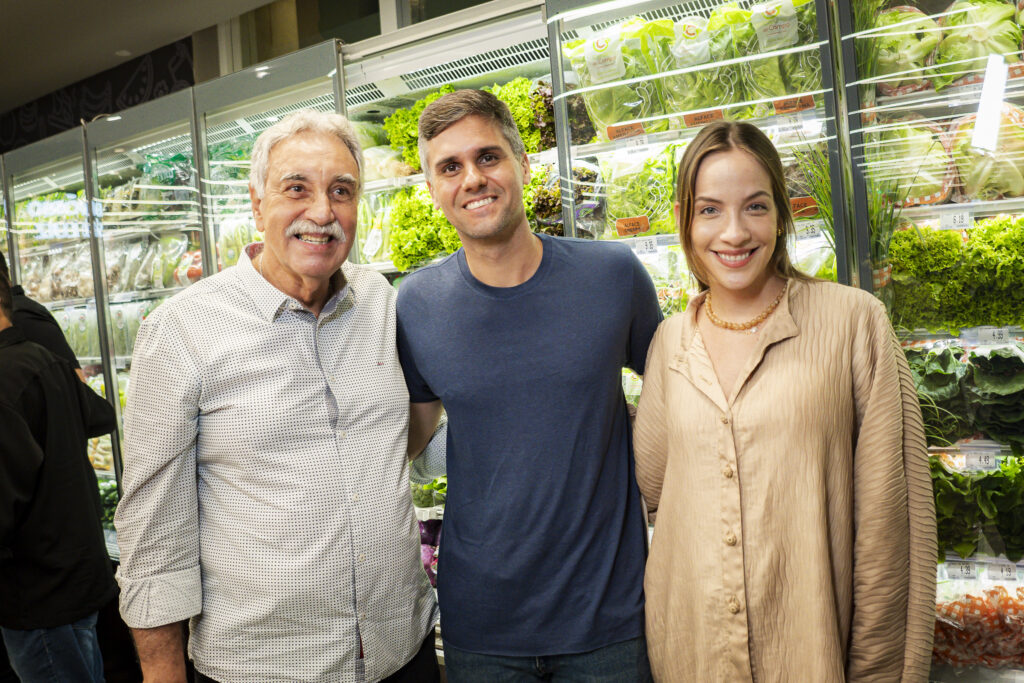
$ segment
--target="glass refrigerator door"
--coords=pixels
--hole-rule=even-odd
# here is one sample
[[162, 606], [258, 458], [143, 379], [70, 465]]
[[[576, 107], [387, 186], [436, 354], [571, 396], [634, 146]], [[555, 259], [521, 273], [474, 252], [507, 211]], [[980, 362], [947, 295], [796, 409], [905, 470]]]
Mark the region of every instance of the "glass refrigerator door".
[[1024, 556], [1022, 452], [1024, 448], [1024, 143], [1024, 28], [1017, 3], [981, 1], [897, 3], [864, 0], [844, 9], [840, 17], [845, 72], [854, 76], [847, 85], [854, 170], [855, 228], [861, 284], [886, 303], [914, 377], [932, 458], [931, 469], [936, 497], [940, 562], [932, 680], [974, 680], [1009, 680], [1024, 667], [1024, 634], [1017, 616], [1022, 575], [1015, 566]]
[[[119, 416], [123, 410], [125, 393], [128, 387], [135, 336], [143, 319], [164, 300], [203, 276], [202, 225], [193, 149], [191, 91], [185, 90], [86, 125], [86, 132], [96, 223], [100, 229], [100, 261], [107, 325], [107, 357], [110, 361], [109, 376], [117, 388]], [[116, 504], [116, 490], [112, 496], [104, 504]]]
[[337, 42], [330, 41], [194, 87], [195, 104], [198, 115], [202, 157], [200, 163], [201, 188], [215, 256], [212, 268], [219, 270], [235, 264], [245, 244], [262, 239], [253, 222], [248, 186], [252, 146], [257, 136], [286, 114], [302, 109], [337, 112], [338, 64]]
[[832, 77], [825, 4], [819, 0], [772, 0], [761, 4], [696, 0], [675, 5], [667, 2], [607, 3], [553, 0], [547, 1], [549, 36], [561, 81], [556, 86], [556, 120], [567, 133], [562, 163], [563, 203], [579, 237], [620, 240], [629, 244], [647, 263], [657, 285], [666, 314], [682, 309], [694, 288], [679, 247], [674, 214], [676, 168], [687, 144], [705, 124], [722, 120], [746, 121], [763, 128], [782, 156], [797, 232], [789, 248], [795, 264], [809, 274], [846, 281], [845, 246], [834, 237], [842, 234], [842, 212], [837, 197], [841, 188], [831, 87]]
[[462, 244], [455, 230], [431, 200], [419, 163], [417, 121], [425, 106], [444, 93], [463, 88], [487, 88], [510, 107], [530, 158], [532, 180], [524, 189], [524, 201], [533, 229], [555, 235], [564, 235], [560, 206], [550, 66], [546, 34], [538, 2], [492, 2], [389, 34], [343, 47], [346, 113], [355, 123], [365, 150], [364, 187], [360, 210], [356, 259], [392, 276], [458, 250]]
[[[12, 274], [28, 296], [47, 307], [62, 329], [70, 347], [75, 354], [90, 386], [105, 396], [100, 338], [97, 320], [97, 301], [89, 225], [90, 211], [84, 188], [83, 134], [78, 128], [5, 154], [6, 179], [13, 204], [11, 227], [13, 233]], [[115, 474], [113, 448], [109, 435], [90, 441], [88, 449], [89, 458], [99, 478], [113, 480]]]

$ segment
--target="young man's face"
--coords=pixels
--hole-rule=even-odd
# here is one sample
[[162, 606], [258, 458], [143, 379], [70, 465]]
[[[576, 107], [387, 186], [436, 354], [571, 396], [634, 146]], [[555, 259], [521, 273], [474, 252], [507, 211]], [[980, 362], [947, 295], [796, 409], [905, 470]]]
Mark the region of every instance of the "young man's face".
[[251, 192], [256, 227], [264, 234], [263, 271], [268, 280], [288, 293], [299, 282], [328, 282], [348, 255], [355, 236], [358, 202], [357, 192], [358, 166], [349, 149], [335, 136], [306, 131], [282, 140], [270, 151], [264, 195], [259, 199]]
[[426, 143], [428, 187], [435, 202], [458, 232], [464, 244], [470, 241], [500, 241], [518, 229], [529, 229], [522, 198], [524, 184], [529, 176], [529, 161], [524, 157], [516, 158], [497, 123], [472, 114], [462, 119]]

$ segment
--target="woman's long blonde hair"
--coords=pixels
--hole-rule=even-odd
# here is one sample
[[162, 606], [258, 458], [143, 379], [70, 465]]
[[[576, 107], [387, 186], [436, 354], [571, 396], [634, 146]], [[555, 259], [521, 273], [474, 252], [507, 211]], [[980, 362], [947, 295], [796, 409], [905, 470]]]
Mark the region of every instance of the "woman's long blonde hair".
[[694, 213], [695, 183], [701, 162], [711, 153], [739, 149], [753, 156], [770, 176], [772, 194], [782, 234], [777, 236], [775, 247], [769, 262], [775, 273], [784, 278], [811, 279], [792, 265], [786, 247], [787, 237], [795, 231], [781, 160], [773, 144], [761, 130], [751, 123], [720, 121], [708, 125], [702, 129], [686, 148], [678, 169], [676, 194], [679, 205], [679, 226], [680, 242], [691, 272], [697, 280], [701, 290], [709, 288], [707, 276], [694, 252], [690, 238]]

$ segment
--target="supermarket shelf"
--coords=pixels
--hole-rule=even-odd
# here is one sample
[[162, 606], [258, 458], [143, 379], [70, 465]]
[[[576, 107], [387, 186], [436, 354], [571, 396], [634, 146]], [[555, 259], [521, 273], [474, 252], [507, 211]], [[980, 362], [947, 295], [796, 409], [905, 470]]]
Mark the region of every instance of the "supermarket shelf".
[[115, 304], [128, 303], [159, 298], [168, 297], [184, 289], [184, 285], [179, 287], [143, 290], [115, 293], [109, 295], [109, 300], [111, 304]]
[[920, 206], [904, 208], [900, 214], [905, 217], [919, 220], [923, 218], [938, 218], [941, 222], [943, 214], [950, 214], [968, 212], [971, 217], [996, 215], [1002, 213], [1024, 213], [1024, 196], [1006, 199]]
[[1000, 327], [994, 326], [981, 326], [961, 329], [959, 335], [953, 335], [947, 332], [934, 332], [922, 329], [917, 329], [912, 331], [902, 330], [897, 330], [899, 336], [904, 345], [911, 344], [955, 340], [974, 345], [980, 344], [997, 343], [1013, 340], [1024, 340], [1024, 328], [1017, 326]]
[[[915, 113], [934, 120], [949, 119], [977, 113], [982, 87], [981, 83], [947, 88], [940, 92], [929, 90], [897, 96], [879, 96], [872, 111], [877, 114], [898, 116], [908, 113]], [[1024, 78], [1008, 79], [1003, 100], [1020, 103], [1024, 98]], [[862, 110], [854, 113], [867, 113]]]
[[90, 297], [70, 299], [63, 299], [40, 302], [43, 306], [50, 310], [86, 306], [90, 305], [95, 306], [96, 300], [95, 296]]

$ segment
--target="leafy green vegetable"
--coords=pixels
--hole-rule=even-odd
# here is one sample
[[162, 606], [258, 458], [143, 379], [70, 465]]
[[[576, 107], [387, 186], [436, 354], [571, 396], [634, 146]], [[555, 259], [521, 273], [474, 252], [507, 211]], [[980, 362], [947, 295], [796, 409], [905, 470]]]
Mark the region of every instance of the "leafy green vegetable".
[[[569, 40], [563, 47], [563, 53], [570, 63], [582, 87], [589, 87], [606, 83], [616, 84], [583, 93], [584, 102], [599, 139], [608, 140], [608, 126], [665, 114], [659, 85], [655, 79], [626, 84], [617, 83], [622, 80], [652, 75], [657, 69], [650, 32], [643, 20], [635, 17], [612, 28], [598, 38]], [[668, 129], [667, 119], [641, 122], [646, 132], [656, 132]]]
[[691, 16], [679, 20], [673, 25], [670, 20], [661, 20], [655, 23], [671, 29], [667, 33], [664, 29], [654, 34], [654, 45], [660, 71], [675, 70], [709, 64], [707, 68], [666, 77], [661, 81], [667, 111], [681, 113], [734, 103], [744, 99], [739, 70], [739, 66], [713, 67], [713, 63], [736, 57], [728, 26], [722, 25], [713, 31], [707, 30], [708, 20], [700, 16]]
[[868, 169], [873, 181], [880, 184], [892, 183], [899, 201], [910, 204], [921, 203], [935, 203], [948, 197], [951, 187], [951, 158], [938, 133], [923, 117], [888, 121], [886, 126], [878, 133], [868, 135], [866, 150]]
[[969, 199], [985, 200], [1024, 196], [1024, 111], [1004, 101], [1001, 111], [1000, 127], [996, 150], [991, 152], [973, 147], [973, 136], [977, 117], [973, 114], [959, 119], [952, 124], [953, 137], [951, 145], [953, 157], [961, 180], [963, 194]]
[[[785, 54], [779, 58], [789, 94], [805, 93], [821, 89], [821, 73], [820, 50], [814, 49]], [[815, 4], [814, 0], [794, 0], [797, 22], [797, 45], [810, 45], [818, 41], [818, 30]]]
[[1022, 29], [1014, 20], [1015, 10], [1014, 5], [1001, 0], [957, 0], [950, 7], [943, 19], [944, 36], [936, 49], [932, 80], [937, 91], [943, 89], [962, 77], [984, 71], [988, 56], [992, 54], [1003, 55], [1006, 62], [1012, 64], [1020, 61]]
[[362, 121], [351, 121], [352, 125], [361, 148], [364, 151], [369, 148], [388, 144], [388, 139], [383, 127], [379, 124]]
[[541, 150], [541, 132], [535, 124], [537, 100], [543, 100], [539, 94], [535, 94], [532, 82], [528, 78], [518, 77], [503, 85], [495, 85], [487, 89], [508, 106], [515, 121], [527, 153], [531, 154]]
[[385, 119], [383, 124], [390, 146], [402, 153], [404, 161], [417, 172], [421, 170], [417, 144], [418, 140], [418, 123], [420, 115], [427, 106], [444, 95], [456, 91], [452, 85], [445, 85], [438, 90], [427, 95], [407, 108], [397, 110], [390, 116]]
[[963, 396], [964, 380], [968, 367], [962, 360], [964, 355], [963, 350], [955, 346], [948, 346], [937, 349], [907, 348], [905, 352], [917, 390], [929, 445], [948, 445], [972, 433], [967, 415], [967, 404]]
[[435, 208], [426, 186], [417, 185], [397, 191], [392, 199], [388, 218], [390, 225], [390, 244], [392, 261], [396, 268], [401, 271], [428, 260], [446, 251], [446, 240], [441, 237], [444, 230], [450, 248], [451, 238], [447, 231], [454, 232], [443, 213]]
[[882, 11], [878, 16], [875, 27], [883, 30], [876, 35], [877, 63], [876, 70], [878, 76], [893, 75], [893, 79], [879, 82], [878, 87], [884, 94], [893, 94], [898, 91], [917, 90], [925, 89], [928, 85], [926, 74], [926, 61], [941, 40], [941, 30], [936, 22], [922, 11], [912, 7], [902, 6]]
[[98, 484], [101, 507], [102, 508], [101, 519], [102, 525], [106, 528], [113, 528], [114, 515], [119, 500], [117, 484], [115, 480], [111, 479], [99, 479]]
[[1024, 450], [1024, 344], [1018, 342], [1005, 346], [972, 350], [969, 355], [970, 373], [967, 385], [967, 394], [973, 410], [973, 420], [977, 427], [993, 439], [1013, 446], [1015, 451]]
[[[676, 146], [668, 144], [660, 153], [649, 156], [619, 156], [601, 161], [601, 169], [606, 185], [606, 237], [614, 238], [675, 232], [676, 228], [672, 210], [673, 202], [675, 167], [674, 158]], [[620, 221], [645, 216], [650, 228], [640, 232], [624, 230]]]

